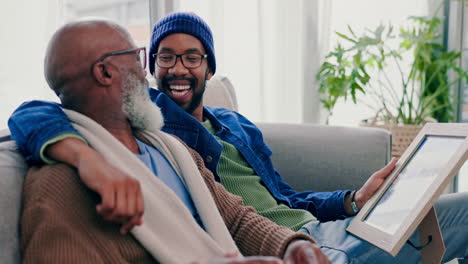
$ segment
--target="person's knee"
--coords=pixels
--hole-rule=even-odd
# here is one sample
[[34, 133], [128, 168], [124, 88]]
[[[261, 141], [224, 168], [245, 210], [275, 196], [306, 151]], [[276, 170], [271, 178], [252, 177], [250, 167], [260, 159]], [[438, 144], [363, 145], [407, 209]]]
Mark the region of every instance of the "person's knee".
[[461, 226], [466, 226], [468, 223], [468, 193], [455, 193], [451, 194], [442, 195], [439, 200], [437, 200], [434, 206], [437, 216], [439, 224], [444, 236], [448, 235], [451, 236], [457, 234], [460, 230]]
[[453, 193], [449, 194], [446, 194], [441, 196], [436, 202], [434, 206], [437, 212], [447, 209], [455, 209], [468, 208], [468, 193]]

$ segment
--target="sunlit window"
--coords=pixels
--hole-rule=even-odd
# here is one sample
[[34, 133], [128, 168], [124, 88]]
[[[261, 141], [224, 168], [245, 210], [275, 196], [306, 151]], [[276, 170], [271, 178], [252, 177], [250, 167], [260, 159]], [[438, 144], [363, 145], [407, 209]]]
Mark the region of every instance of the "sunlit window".
[[125, 27], [126, 27], [135, 41], [137, 46], [147, 46], [150, 38], [150, 31], [149, 8], [148, 0], [102, 0], [98, 1], [92, 0], [65, 0], [65, 20], [70, 21], [85, 17], [100, 17], [113, 20]]

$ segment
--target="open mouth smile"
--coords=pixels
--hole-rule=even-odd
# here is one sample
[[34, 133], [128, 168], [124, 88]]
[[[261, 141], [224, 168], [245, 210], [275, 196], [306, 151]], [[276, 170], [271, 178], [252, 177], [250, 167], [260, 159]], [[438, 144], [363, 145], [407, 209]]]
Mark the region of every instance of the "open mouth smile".
[[178, 97], [186, 95], [190, 90], [191, 86], [188, 84], [184, 85], [176, 84], [172, 85], [169, 85], [169, 88], [171, 92], [171, 94]]

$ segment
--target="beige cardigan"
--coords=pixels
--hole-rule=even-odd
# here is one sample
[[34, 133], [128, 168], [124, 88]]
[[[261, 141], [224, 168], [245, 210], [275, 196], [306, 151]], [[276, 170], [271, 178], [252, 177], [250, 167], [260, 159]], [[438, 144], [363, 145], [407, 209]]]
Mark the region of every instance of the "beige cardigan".
[[[25, 263], [123, 263], [131, 262], [140, 263], [152, 263], [155, 258], [164, 263], [185, 263], [190, 257], [197, 256], [195, 260], [203, 262], [208, 258], [219, 256], [216, 252], [211, 256], [197, 257], [199, 252], [195, 252], [198, 245], [193, 245], [194, 250], [181, 250], [176, 246], [172, 246], [166, 250], [172, 252], [170, 257], [165, 256], [161, 258], [152, 251], [164, 249], [167, 245], [161, 242], [171, 240], [182, 244], [188, 240], [192, 239], [190, 234], [186, 237], [174, 236], [159, 240], [145, 249], [132, 235], [121, 236], [118, 231], [119, 226], [102, 221], [95, 211], [95, 206], [98, 202], [98, 196], [83, 186], [74, 170], [64, 165], [53, 165], [37, 169], [31, 169], [26, 179], [23, 198], [23, 211], [21, 224], [22, 246], [23, 259]], [[242, 199], [229, 193], [218, 183], [214, 181], [214, 177], [209, 170], [205, 168], [203, 161], [195, 151], [188, 150], [212, 196], [221, 216], [237, 246], [244, 255], [263, 255], [282, 256], [287, 245], [292, 239], [313, 239], [303, 234], [295, 233], [285, 227], [278, 226], [267, 219], [256, 214], [253, 208], [242, 206]], [[220, 247], [224, 252], [229, 249], [229, 242], [220, 242]], [[149, 219], [145, 218], [145, 222], [159, 223], [157, 219]], [[177, 258], [182, 254], [185, 258]], [[147, 203], [145, 198], [145, 211]], [[173, 221], [178, 222], [179, 218]]]

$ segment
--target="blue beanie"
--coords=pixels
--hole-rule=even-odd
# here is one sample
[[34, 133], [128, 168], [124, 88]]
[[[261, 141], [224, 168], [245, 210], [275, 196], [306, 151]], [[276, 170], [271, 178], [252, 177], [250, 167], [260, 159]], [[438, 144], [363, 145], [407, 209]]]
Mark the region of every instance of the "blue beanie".
[[149, 53], [149, 69], [151, 74], [154, 74], [155, 68], [155, 59], [152, 54], [156, 54], [161, 40], [171, 34], [178, 33], [183, 33], [191, 35], [198, 39], [203, 45], [205, 50], [208, 55], [207, 59], [211, 72], [214, 74], [216, 70], [216, 62], [214, 52], [214, 47], [212, 33], [209, 27], [199, 16], [194, 13], [182, 12], [176, 12], [168, 15], [160, 20], [154, 25]]

